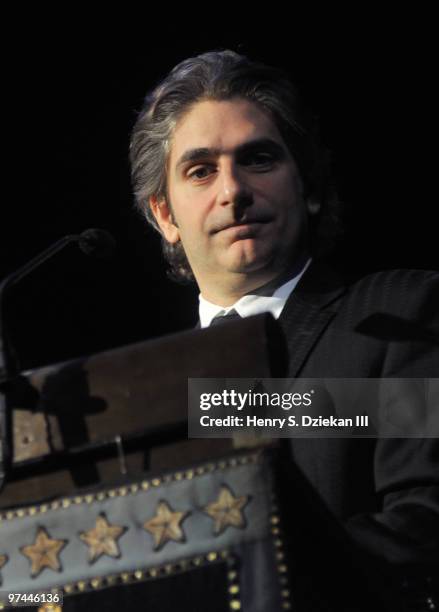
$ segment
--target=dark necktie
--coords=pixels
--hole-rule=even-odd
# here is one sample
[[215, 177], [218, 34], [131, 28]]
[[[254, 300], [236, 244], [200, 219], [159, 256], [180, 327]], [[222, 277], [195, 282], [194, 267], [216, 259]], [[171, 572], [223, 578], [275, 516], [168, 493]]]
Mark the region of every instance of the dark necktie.
[[221, 312], [213, 318], [209, 326], [213, 326], [229, 322], [235, 321], [242, 318], [237, 312], [236, 310], [232, 309], [226, 314], [224, 314], [224, 311]]

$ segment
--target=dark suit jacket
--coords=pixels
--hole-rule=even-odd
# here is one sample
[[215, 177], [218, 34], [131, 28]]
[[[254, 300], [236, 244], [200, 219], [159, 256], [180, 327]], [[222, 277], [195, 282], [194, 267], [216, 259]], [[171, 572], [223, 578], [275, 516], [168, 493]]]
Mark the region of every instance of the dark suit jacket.
[[[308, 601], [317, 581], [310, 578], [310, 571], [323, 569], [335, 591], [346, 590], [348, 578], [343, 581], [347, 557], [357, 576], [362, 566], [372, 589], [374, 584], [394, 581], [399, 589], [404, 576], [436, 572], [439, 565], [439, 440], [423, 438], [407, 439], [296, 439], [289, 441], [289, 452], [306, 486], [305, 503], [297, 503], [297, 480], [284, 473], [283, 489], [288, 488], [294, 510], [293, 543], [302, 537], [305, 550], [309, 552], [308, 563], [292, 572], [300, 578], [300, 590], [309, 578]], [[439, 274], [435, 272], [404, 270], [383, 271], [349, 284], [324, 265], [312, 264], [288, 300], [279, 321], [288, 343], [288, 377], [381, 377], [410, 378], [439, 377]], [[339, 570], [342, 581], [338, 586], [333, 584], [333, 576]], [[351, 610], [364, 609], [351, 600]], [[304, 535], [305, 524], [314, 526]]]

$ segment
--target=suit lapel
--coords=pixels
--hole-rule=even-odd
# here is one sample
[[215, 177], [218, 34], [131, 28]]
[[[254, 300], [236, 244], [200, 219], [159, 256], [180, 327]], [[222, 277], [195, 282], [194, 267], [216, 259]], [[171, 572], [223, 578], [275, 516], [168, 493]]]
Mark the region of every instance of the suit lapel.
[[313, 263], [305, 273], [299, 283], [290, 296], [279, 319], [279, 323], [285, 335], [287, 343], [289, 356], [289, 367], [287, 376], [293, 378], [298, 376], [305, 361], [321, 335], [337, 312], [340, 302], [339, 298], [346, 292], [346, 285], [340, 276], [327, 265]]

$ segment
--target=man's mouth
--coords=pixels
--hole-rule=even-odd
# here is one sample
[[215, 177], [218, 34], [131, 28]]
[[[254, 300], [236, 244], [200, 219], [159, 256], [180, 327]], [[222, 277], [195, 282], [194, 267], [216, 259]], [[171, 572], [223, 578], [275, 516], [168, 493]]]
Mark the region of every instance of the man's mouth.
[[249, 229], [256, 229], [260, 226], [272, 221], [272, 217], [266, 217], [252, 218], [242, 219], [238, 221], [234, 221], [214, 228], [212, 233], [216, 233], [236, 228]]

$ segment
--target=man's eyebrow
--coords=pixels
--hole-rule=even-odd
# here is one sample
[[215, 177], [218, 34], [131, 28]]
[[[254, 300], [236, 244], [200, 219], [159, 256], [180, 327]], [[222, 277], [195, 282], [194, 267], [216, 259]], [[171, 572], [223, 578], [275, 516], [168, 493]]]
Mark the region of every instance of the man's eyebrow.
[[176, 169], [185, 163], [195, 161], [209, 157], [216, 157], [221, 154], [221, 150], [213, 148], [195, 148], [193, 149], [189, 149], [183, 153], [176, 165]]
[[[264, 148], [279, 153], [285, 153], [285, 148], [278, 142], [270, 138], [260, 138], [243, 143], [236, 148], [234, 152], [236, 156], [238, 156], [255, 150]], [[212, 157], [216, 157], [228, 152], [217, 148], [211, 148], [201, 147], [199, 148], [189, 149], [183, 153], [176, 165], [176, 169], [186, 163], [208, 158]]]

